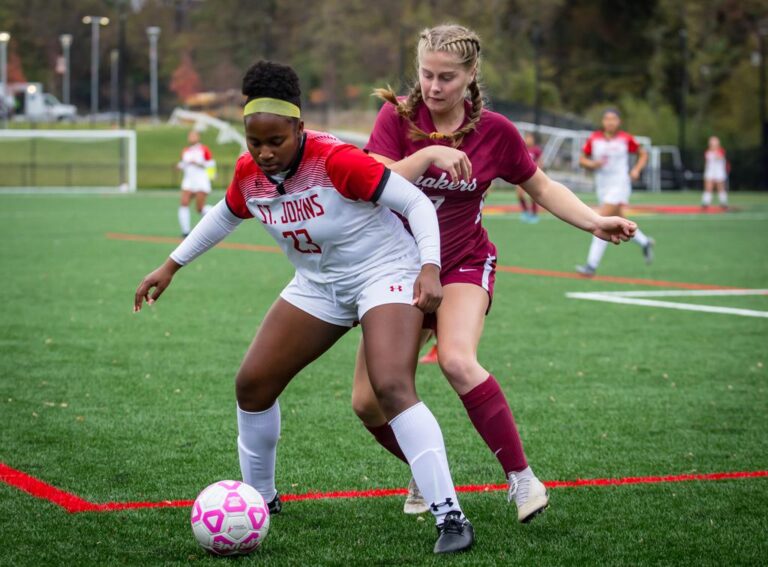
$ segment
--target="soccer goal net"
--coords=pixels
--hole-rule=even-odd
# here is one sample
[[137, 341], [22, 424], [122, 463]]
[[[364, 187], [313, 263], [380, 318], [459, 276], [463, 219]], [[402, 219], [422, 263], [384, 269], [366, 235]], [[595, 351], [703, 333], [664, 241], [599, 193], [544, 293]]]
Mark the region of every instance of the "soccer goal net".
[[127, 130], [17, 130], [0, 130], [0, 191], [43, 192], [47, 191], [68, 192], [88, 191], [103, 192], [124, 192], [136, 190], [137, 172], [136, 137], [135, 132]]

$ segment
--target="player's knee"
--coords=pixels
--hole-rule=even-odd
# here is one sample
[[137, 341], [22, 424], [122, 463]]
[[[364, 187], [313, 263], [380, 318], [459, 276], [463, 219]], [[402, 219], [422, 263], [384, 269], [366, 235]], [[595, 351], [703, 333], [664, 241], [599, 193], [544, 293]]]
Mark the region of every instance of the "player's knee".
[[255, 412], [264, 411], [272, 407], [276, 399], [267, 388], [260, 387], [263, 382], [254, 373], [241, 370], [236, 376], [235, 385], [237, 403], [241, 410]]
[[363, 392], [353, 388], [352, 397], [352, 408], [354, 412], [363, 423], [367, 425], [376, 425], [380, 424], [381, 418], [381, 410], [375, 397], [370, 390]]
[[411, 380], [406, 379], [402, 380], [388, 380], [381, 384], [377, 384], [374, 388], [378, 404], [388, 420], [392, 418], [414, 404], [417, 400], [416, 392]]
[[478, 363], [474, 356], [457, 352], [451, 349], [438, 349], [438, 363], [443, 373], [453, 385], [470, 379], [474, 370]]

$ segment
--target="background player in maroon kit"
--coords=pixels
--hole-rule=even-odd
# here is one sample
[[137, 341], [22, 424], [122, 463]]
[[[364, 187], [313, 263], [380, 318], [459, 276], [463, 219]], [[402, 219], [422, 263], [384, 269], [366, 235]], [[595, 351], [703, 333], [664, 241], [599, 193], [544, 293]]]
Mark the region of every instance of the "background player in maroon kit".
[[[496, 379], [477, 361], [477, 349], [492, 296], [497, 252], [481, 223], [484, 195], [496, 177], [520, 186], [551, 213], [579, 228], [616, 243], [631, 238], [637, 225], [619, 217], [600, 217], [562, 185], [548, 178], [533, 162], [517, 129], [505, 117], [484, 109], [478, 83], [480, 43], [476, 34], [458, 25], [445, 25], [421, 32], [418, 47], [418, 79], [406, 99], [399, 99], [390, 91], [378, 91], [389, 103], [382, 107], [365, 151], [411, 181], [434, 202], [440, 224], [442, 268], [443, 301], [437, 312], [436, 329], [440, 347], [438, 354], [440, 368], [463, 402], [473, 424], [501, 464], [509, 484], [508, 498], [516, 502], [519, 520], [525, 522], [546, 507], [549, 500], [544, 487], [528, 465], [510, 408]], [[363, 345], [358, 351], [352, 402], [354, 410], [380, 444], [403, 460], [402, 453], [377, 403], [368, 379]], [[409, 498], [416, 505], [417, 495], [411, 482]]]
[[[516, 190], [518, 198], [522, 210], [521, 217], [521, 221], [533, 224], [539, 222], [538, 209], [538, 205], [535, 200], [529, 197], [522, 188], [518, 186]], [[542, 151], [537, 143], [535, 135], [529, 132], [525, 134], [525, 145], [532, 160], [539, 168]], [[527, 201], [530, 198], [530, 203]]]
[[[143, 279], [135, 294], [134, 312], [140, 310], [144, 301], [152, 304], [169, 285], [176, 271], [218, 243], [247, 217], [259, 221], [296, 267], [295, 275], [265, 316], [236, 376], [238, 450], [243, 480], [261, 492], [273, 514], [281, 510], [275, 483], [276, 448], [280, 434], [280, 409], [278, 397], [294, 376], [327, 350], [359, 320], [366, 338], [366, 355], [376, 396], [428, 500], [439, 531], [434, 553], [454, 552], [470, 548], [474, 539], [472, 526], [462, 513], [449, 472], [442, 435], [433, 415], [417, 397], [414, 384], [419, 334], [425, 312], [433, 312], [441, 300], [439, 227], [433, 205], [403, 178], [354, 147], [325, 134], [305, 131], [301, 120], [299, 80], [292, 68], [262, 60], [250, 68], [243, 81], [243, 94], [247, 96], [244, 121], [248, 151], [239, 158], [227, 196], [212, 209], [162, 265]], [[392, 210], [408, 218], [414, 230], [410, 236]]]

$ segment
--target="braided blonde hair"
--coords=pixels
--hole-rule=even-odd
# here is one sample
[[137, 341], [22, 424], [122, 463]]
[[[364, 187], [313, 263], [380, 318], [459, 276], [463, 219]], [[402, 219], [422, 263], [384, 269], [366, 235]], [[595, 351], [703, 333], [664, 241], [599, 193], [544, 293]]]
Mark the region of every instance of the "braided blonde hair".
[[476, 33], [462, 26], [454, 24], [446, 24], [437, 27], [426, 29], [421, 32], [417, 50], [420, 59], [424, 53], [437, 51], [454, 54], [466, 69], [475, 71], [475, 77], [467, 88], [472, 106], [467, 124], [451, 134], [443, 134], [438, 132], [426, 133], [414, 124], [413, 117], [417, 104], [423, 100], [420, 84], [418, 79], [412, 86], [407, 98], [401, 102], [391, 88], [375, 89], [374, 94], [394, 105], [397, 113], [410, 123], [410, 137], [415, 140], [451, 140], [453, 147], [458, 147], [466, 135], [475, 129], [480, 119], [483, 107], [483, 101], [477, 78], [480, 64], [480, 40]]

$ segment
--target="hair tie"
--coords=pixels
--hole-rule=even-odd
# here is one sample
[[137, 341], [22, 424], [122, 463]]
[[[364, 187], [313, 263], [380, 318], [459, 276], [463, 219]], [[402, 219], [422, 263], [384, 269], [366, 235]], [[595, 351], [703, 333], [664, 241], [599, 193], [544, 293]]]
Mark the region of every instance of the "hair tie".
[[442, 140], [450, 137], [452, 136], [448, 135], [438, 132], [433, 132], [428, 135], [430, 140]]

